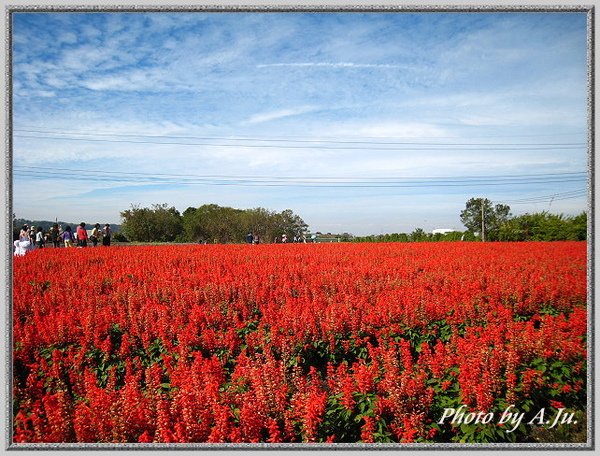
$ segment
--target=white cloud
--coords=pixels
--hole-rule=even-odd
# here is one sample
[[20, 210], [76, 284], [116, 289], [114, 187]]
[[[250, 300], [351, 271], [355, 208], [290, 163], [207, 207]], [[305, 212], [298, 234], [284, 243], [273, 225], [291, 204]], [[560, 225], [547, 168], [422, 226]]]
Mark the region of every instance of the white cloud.
[[339, 68], [360, 68], [358, 69], [370, 68], [391, 69], [404, 68], [404, 66], [391, 64], [370, 64], [364, 63], [342, 62], [299, 62], [295, 63], [279, 63], [261, 64], [257, 65], [257, 68], [282, 67], [316, 67]]
[[56, 97], [56, 92], [48, 90], [33, 90], [30, 94], [30, 96], [35, 97], [47, 98], [51, 98]]
[[70, 44], [74, 44], [78, 41], [77, 36], [75, 33], [71, 32], [65, 32], [58, 36], [58, 42], [63, 43]]
[[257, 114], [252, 116], [243, 123], [248, 124], [257, 124], [271, 121], [276, 120], [283, 118], [296, 116], [304, 114], [318, 110], [319, 108], [315, 106], [302, 106], [294, 108], [284, 109]]
[[424, 138], [447, 137], [450, 133], [447, 128], [435, 124], [415, 122], [408, 122], [385, 120], [378, 121], [368, 118], [363, 122], [349, 122], [346, 124], [338, 124], [330, 125], [328, 129], [329, 133], [337, 136], [358, 137], [383, 138], [389, 137], [396, 138]]

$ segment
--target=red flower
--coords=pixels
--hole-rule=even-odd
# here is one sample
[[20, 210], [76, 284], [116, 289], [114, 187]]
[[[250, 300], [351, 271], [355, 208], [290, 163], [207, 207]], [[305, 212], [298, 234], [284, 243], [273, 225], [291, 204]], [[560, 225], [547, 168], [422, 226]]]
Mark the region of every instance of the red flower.
[[[340, 440], [328, 428], [328, 418], [348, 413], [353, 421], [360, 411], [362, 422], [354, 423], [363, 441], [371, 441], [380, 422], [395, 442], [439, 438], [431, 424], [438, 394], [447, 395], [450, 388], [458, 388], [461, 401], [472, 410], [493, 411], [496, 399], [515, 404], [535, 393], [549, 400], [551, 389], [583, 399], [585, 392], [587, 309], [586, 244], [581, 242], [533, 243], [454, 243], [359, 244], [262, 246], [251, 251], [245, 245], [143, 246], [102, 249], [40, 249], [13, 261], [13, 286], [14, 438], [16, 442], [316, 442]], [[539, 363], [556, 361], [572, 366], [570, 384], [551, 383], [541, 374]], [[460, 436], [460, 427], [444, 430]], [[562, 403], [552, 400], [550, 406], [564, 408]]]

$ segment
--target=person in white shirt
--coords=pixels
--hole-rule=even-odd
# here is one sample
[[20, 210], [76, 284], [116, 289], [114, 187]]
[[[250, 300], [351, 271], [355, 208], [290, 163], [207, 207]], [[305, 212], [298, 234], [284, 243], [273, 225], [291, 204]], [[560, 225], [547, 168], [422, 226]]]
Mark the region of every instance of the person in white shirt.
[[39, 248], [43, 248], [45, 244], [45, 240], [42, 227], [41, 226], [37, 228], [36, 236], [35, 238], [36, 246]]
[[102, 231], [100, 228], [100, 224], [98, 223], [97, 222], [91, 232], [90, 239], [92, 242], [94, 247], [96, 247], [99, 241], [102, 237]]

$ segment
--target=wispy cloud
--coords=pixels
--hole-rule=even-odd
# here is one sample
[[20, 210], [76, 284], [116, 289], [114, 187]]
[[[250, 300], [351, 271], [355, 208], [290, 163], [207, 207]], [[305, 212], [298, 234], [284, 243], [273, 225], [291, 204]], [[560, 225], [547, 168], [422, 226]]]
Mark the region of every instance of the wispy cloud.
[[439, 137], [447, 137], [452, 134], [449, 129], [442, 126], [431, 123], [410, 121], [399, 121], [381, 120], [377, 121], [369, 120], [364, 120], [360, 122], [355, 122], [341, 123], [331, 127], [330, 132], [341, 136], [375, 138], [404, 138], [415, 139], [424, 138], [429, 139]]
[[342, 62], [293, 62], [289, 63], [279, 63], [261, 64], [257, 65], [257, 68], [282, 67], [314, 67], [337, 68], [375, 69], [392, 69], [405, 68], [401, 65], [387, 64], [372, 64], [364, 63]]
[[318, 110], [319, 108], [315, 106], [302, 106], [300, 107], [277, 110], [253, 115], [248, 119], [244, 123], [252, 125], [267, 122], [284, 118], [292, 117], [301, 115]]

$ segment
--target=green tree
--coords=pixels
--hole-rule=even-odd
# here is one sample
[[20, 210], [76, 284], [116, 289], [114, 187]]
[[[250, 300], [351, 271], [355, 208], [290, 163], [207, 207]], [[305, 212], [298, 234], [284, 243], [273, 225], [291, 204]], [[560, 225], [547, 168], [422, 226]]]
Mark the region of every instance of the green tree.
[[203, 216], [201, 208], [188, 207], [182, 214], [182, 221], [185, 240], [196, 242], [202, 242], [206, 241], [211, 237], [203, 223]]
[[306, 234], [308, 226], [300, 216], [296, 214], [290, 209], [286, 209], [279, 214], [278, 215], [280, 226], [281, 234], [285, 233], [289, 238], [293, 238], [295, 236], [301, 237], [302, 235]]
[[150, 208], [143, 208], [138, 205], [132, 205], [130, 209], [121, 212], [122, 223], [121, 230], [124, 235], [131, 241], [147, 242], [169, 242], [173, 241], [180, 235], [183, 226], [181, 216], [177, 209], [164, 204], [155, 204]]
[[587, 215], [585, 212], [573, 217], [566, 217], [561, 214], [552, 214], [545, 211], [537, 213], [527, 213], [513, 218], [507, 221], [500, 229], [498, 234], [499, 240], [506, 241], [549, 241], [572, 240], [585, 240], [587, 236]]
[[271, 242], [276, 237], [282, 226], [280, 221], [276, 213], [264, 208], [258, 207], [251, 209], [247, 209], [244, 214], [246, 232], [250, 232], [259, 236], [262, 242]]
[[121, 231], [128, 239], [133, 241], [148, 242], [152, 241], [154, 227], [151, 218], [151, 209], [147, 208], [142, 208], [137, 205], [132, 204], [130, 209], [121, 212], [122, 224]]
[[350, 242], [352, 241], [354, 237], [351, 233], [345, 232], [341, 234], [340, 238], [341, 242]]
[[181, 235], [182, 229], [182, 222], [181, 215], [175, 207], [168, 207], [166, 203], [165, 204], [153, 206], [153, 220], [157, 230], [156, 237], [156, 241], [169, 242], [173, 241]]
[[582, 213], [569, 219], [569, 223], [567, 229], [567, 235], [569, 240], [587, 240], [587, 212], [582, 212]]
[[429, 241], [428, 236], [426, 232], [421, 228], [417, 228], [412, 232], [410, 233], [409, 238], [412, 242], [418, 242]]
[[207, 204], [198, 208], [188, 207], [183, 214], [183, 227], [186, 239], [195, 242], [202, 241], [227, 243], [232, 242], [245, 242], [246, 233], [250, 232], [259, 236], [262, 242], [272, 242], [275, 238], [285, 233], [290, 238], [304, 234], [308, 227], [301, 218], [290, 209], [285, 210], [279, 213], [260, 207], [244, 210], [227, 207], [222, 207], [215, 204]]
[[216, 204], [206, 204], [197, 208], [189, 207], [181, 214], [173, 207], [163, 204], [145, 208], [133, 205], [130, 209], [121, 212], [123, 223], [121, 228], [124, 235], [130, 240], [146, 242], [161, 241], [169, 242], [175, 240], [179, 241], [231, 243], [245, 242], [246, 233], [251, 232], [260, 236], [263, 242], [272, 242], [275, 238], [285, 233], [290, 239], [294, 236], [301, 236], [306, 233], [308, 226], [302, 219], [289, 208], [279, 213], [261, 207], [244, 210], [220, 206]]
[[466, 202], [466, 208], [460, 214], [461, 221], [471, 232], [479, 232], [483, 241], [488, 240], [497, 240], [500, 228], [510, 219], [510, 207], [507, 205], [497, 204], [493, 206], [491, 201], [486, 198], [472, 198]]
[[183, 216], [183, 227], [186, 239], [195, 242], [216, 242], [223, 243], [240, 242], [243, 238], [244, 233], [246, 229], [246, 224], [243, 215], [244, 211], [228, 207], [224, 207], [214, 204], [206, 204], [196, 208], [189, 208], [184, 211]]

